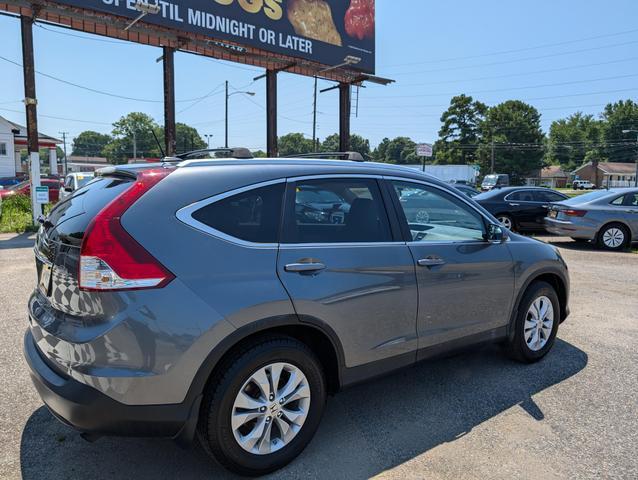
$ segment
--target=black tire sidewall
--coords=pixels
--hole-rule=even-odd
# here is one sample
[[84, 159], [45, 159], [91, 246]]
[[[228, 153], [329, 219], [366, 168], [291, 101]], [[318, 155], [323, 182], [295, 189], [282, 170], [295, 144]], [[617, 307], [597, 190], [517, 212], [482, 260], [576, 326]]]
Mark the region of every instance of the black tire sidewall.
[[[527, 362], [534, 362], [543, 358], [551, 349], [554, 345], [560, 321], [560, 304], [557, 293], [552, 286], [545, 282], [538, 282], [532, 284], [522, 299], [517, 317], [513, 345], [517, 357]], [[534, 351], [529, 348], [525, 339], [524, 331], [524, 327], [528, 311], [532, 303], [541, 296], [545, 296], [551, 300], [554, 313], [554, 321], [550, 337], [544, 347], [538, 351]]]
[[[208, 423], [208, 438], [203, 440], [208, 442], [213, 455], [226, 467], [240, 474], [254, 476], [273, 472], [289, 463], [300, 454], [315, 434], [322, 416], [326, 400], [326, 390], [324, 376], [319, 362], [311, 351], [304, 345], [292, 339], [283, 339], [280, 341], [274, 340], [252, 350], [241, 356], [233, 363], [217, 388], [205, 411]], [[231, 412], [237, 394], [247, 379], [261, 367], [278, 362], [290, 363], [301, 370], [307, 378], [311, 393], [310, 409], [303, 427], [292, 441], [279, 451], [266, 455], [255, 455], [245, 451], [237, 442], [234, 436], [231, 424]]]

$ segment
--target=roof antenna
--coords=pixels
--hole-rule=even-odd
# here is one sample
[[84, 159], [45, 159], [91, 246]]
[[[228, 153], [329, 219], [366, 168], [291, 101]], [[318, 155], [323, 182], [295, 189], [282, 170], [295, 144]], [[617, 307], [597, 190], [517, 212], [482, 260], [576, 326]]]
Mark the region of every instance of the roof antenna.
[[165, 158], [165, 153], [160, 143], [154, 130], [152, 129], [151, 128], [151, 132], [158, 146], [162, 156], [162, 158]]

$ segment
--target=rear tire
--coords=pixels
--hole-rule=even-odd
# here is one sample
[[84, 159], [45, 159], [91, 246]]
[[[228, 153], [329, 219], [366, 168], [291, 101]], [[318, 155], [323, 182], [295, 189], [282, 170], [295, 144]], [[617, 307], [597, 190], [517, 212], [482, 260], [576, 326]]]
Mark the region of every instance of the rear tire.
[[525, 293], [520, 303], [517, 315], [515, 320], [513, 333], [506, 342], [506, 351], [511, 358], [524, 363], [531, 363], [539, 361], [550, 351], [555, 341], [560, 321], [560, 304], [556, 292], [552, 286], [545, 282], [538, 281], [531, 284]]
[[610, 223], [601, 228], [598, 234], [597, 243], [600, 248], [611, 251], [620, 251], [627, 248], [631, 240], [629, 231], [624, 225], [617, 223]]
[[[273, 472], [285, 466], [300, 454], [313, 437], [319, 425], [326, 401], [326, 385], [321, 364], [313, 352], [304, 344], [291, 337], [274, 336], [260, 339], [236, 351], [225, 361], [217, 374], [211, 379], [204, 395], [198, 426], [198, 437], [205, 451], [226, 468], [241, 475], [258, 476]], [[299, 379], [304, 379], [294, 390], [286, 391]], [[297, 395], [303, 390], [304, 400], [294, 400]], [[275, 376], [279, 378], [277, 385], [273, 386]], [[282, 403], [287, 395], [290, 403]], [[259, 437], [253, 445], [250, 439]], [[243, 408], [249, 405], [257, 408]], [[281, 400], [277, 394], [284, 395]]]

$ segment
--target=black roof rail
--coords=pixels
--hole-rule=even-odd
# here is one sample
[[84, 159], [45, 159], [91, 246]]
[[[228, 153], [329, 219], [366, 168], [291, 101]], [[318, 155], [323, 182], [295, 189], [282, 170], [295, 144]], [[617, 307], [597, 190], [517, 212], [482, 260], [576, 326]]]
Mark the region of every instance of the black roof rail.
[[171, 157], [166, 157], [163, 162], [177, 162], [192, 159], [197, 159], [197, 157], [207, 154], [216, 153], [225, 153], [225, 156], [221, 156], [218, 158], [248, 159], [253, 159], [254, 157], [252, 153], [249, 149], [242, 147], [235, 147], [233, 148], [225, 148], [203, 149], [187, 152]]
[[301, 154], [288, 155], [282, 158], [325, 158], [327, 159], [335, 157], [357, 162], [364, 162], [366, 161], [363, 155], [358, 152], [351, 151], [349, 152], [320, 152]]

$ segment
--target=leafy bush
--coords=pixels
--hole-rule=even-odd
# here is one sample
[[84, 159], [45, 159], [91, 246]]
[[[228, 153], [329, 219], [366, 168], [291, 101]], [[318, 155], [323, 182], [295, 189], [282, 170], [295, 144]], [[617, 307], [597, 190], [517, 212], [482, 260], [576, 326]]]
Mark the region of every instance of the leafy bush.
[[35, 231], [37, 228], [32, 224], [31, 203], [31, 199], [25, 195], [13, 195], [2, 200], [0, 215], [0, 233]]

